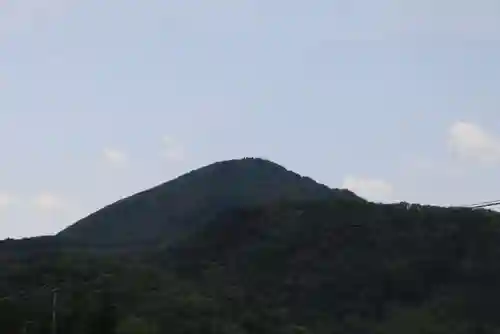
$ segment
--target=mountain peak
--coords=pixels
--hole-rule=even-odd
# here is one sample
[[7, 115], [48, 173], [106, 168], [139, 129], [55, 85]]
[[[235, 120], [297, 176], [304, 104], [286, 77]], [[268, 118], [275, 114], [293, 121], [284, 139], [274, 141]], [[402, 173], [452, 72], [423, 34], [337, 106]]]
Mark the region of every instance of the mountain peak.
[[303, 177], [270, 160], [246, 157], [246, 158], [220, 161], [192, 171], [172, 180], [114, 203], [92, 214], [59, 233], [59, 237], [66, 237], [92, 243], [107, 244], [111, 243], [122, 244], [149, 242], [156, 239], [173, 240], [195, 231], [223, 211], [228, 210], [263, 205], [279, 201], [291, 201], [314, 200], [331, 198], [360, 199], [349, 191], [333, 190], [307, 177]]

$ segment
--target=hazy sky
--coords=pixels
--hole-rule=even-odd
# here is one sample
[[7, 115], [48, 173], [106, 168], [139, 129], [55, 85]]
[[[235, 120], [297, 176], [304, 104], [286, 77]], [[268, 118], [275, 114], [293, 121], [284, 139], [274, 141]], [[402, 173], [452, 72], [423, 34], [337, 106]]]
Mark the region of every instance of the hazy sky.
[[265, 0], [140, 0], [0, 0], [0, 238], [54, 233], [87, 214], [118, 199], [214, 161], [249, 156], [262, 156], [333, 187], [347, 187], [371, 200], [420, 202], [428, 204], [456, 205], [500, 199], [500, 1], [496, 0]]

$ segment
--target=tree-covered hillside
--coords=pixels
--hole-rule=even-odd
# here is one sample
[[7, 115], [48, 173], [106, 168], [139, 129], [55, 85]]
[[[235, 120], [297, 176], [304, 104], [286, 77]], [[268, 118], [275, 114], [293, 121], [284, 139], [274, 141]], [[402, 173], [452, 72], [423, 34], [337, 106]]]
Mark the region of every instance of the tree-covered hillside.
[[355, 200], [362, 200], [348, 190], [333, 190], [310, 179], [296, 174], [273, 162], [256, 158], [241, 159], [218, 162], [193, 171], [161, 185], [117, 202], [104, 208], [64, 230], [58, 236], [62, 238], [94, 245], [127, 245], [174, 241], [196, 230], [224, 210], [254, 206], [279, 201], [323, 199], [328, 198], [347, 198]]
[[[0, 274], [0, 333], [49, 333], [52, 324], [51, 307], [53, 287], [59, 288], [57, 308], [57, 333], [136, 333], [424, 333], [500, 333], [500, 321], [497, 312], [500, 306], [500, 216], [490, 211], [410, 205], [379, 205], [345, 199], [317, 200], [284, 202], [221, 212], [193, 234], [176, 244], [147, 251], [116, 254], [69, 251], [59, 244], [51, 251], [37, 252], [37, 247], [49, 248], [50, 238], [38, 246], [27, 241], [21, 245], [14, 241], [0, 243], [0, 251], [6, 264]], [[14, 257], [16, 246], [24, 249], [23, 257]]]

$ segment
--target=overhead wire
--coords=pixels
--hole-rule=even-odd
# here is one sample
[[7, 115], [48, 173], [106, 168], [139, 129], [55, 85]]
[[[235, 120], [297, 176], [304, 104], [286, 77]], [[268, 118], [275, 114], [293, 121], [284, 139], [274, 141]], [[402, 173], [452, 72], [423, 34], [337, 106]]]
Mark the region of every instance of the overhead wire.
[[496, 201], [491, 201], [478, 203], [470, 205], [468, 205], [465, 207], [472, 208], [483, 208], [495, 206], [500, 205], [500, 200], [494, 200]]

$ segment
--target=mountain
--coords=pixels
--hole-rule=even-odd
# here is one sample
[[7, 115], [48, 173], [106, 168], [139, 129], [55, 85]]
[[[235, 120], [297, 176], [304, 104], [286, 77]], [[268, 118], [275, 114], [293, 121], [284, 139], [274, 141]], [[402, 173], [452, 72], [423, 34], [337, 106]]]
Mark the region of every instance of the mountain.
[[260, 322], [248, 333], [279, 332], [291, 324], [304, 330], [284, 333], [500, 333], [500, 320], [496, 312], [500, 306], [500, 215], [490, 211], [402, 204], [386, 205], [348, 201], [314, 201], [297, 203], [287, 203], [225, 213], [179, 244], [158, 255], [159, 265], [177, 273], [184, 280], [193, 281], [233, 308], [240, 303], [257, 314], [262, 310], [267, 310], [267, 315], [260, 314]]
[[500, 282], [500, 215], [490, 211], [402, 204], [382, 205], [348, 199], [331, 200], [323, 199], [273, 203], [221, 212], [187, 237], [167, 247], [132, 253], [108, 253], [104, 256], [66, 250], [56, 238], [0, 242], [0, 254], [6, 250], [0, 277], [0, 333], [52, 334], [52, 288], [57, 286], [57, 333], [135, 334], [192, 333], [252, 334], [257, 333], [305, 334], [310, 333], [324, 334], [357, 333], [365, 334], [434, 333], [439, 334], [500, 333]]
[[[366, 334], [432, 333], [441, 334], [500, 334], [500, 213], [466, 208], [447, 208], [404, 203], [386, 205], [370, 203], [347, 191], [333, 190], [263, 159], [244, 159], [216, 163], [192, 172], [152, 189], [118, 202], [90, 216], [54, 237], [0, 241], [0, 333], [135, 334], [183, 333], [260, 334], [274, 333], [283, 334]], [[99, 243], [114, 250], [113, 242], [126, 244], [126, 252], [102, 252]], [[153, 240], [167, 242], [150, 248], [130, 246]], [[58, 291], [56, 308], [50, 307], [55, 299], [55, 287]], [[57, 325], [54, 324], [54, 310], [57, 314]]]
[[328, 199], [346, 199], [364, 201], [348, 190], [333, 190], [310, 179], [292, 172], [277, 164], [267, 160], [255, 158], [242, 159], [218, 162], [193, 171], [170, 181], [112, 204], [81, 220], [59, 233], [57, 237], [93, 244], [145, 244], [158, 241], [165, 242], [174, 241], [195, 231], [222, 212], [226, 210], [247, 207], [252, 207], [282, 201], [294, 201]]

